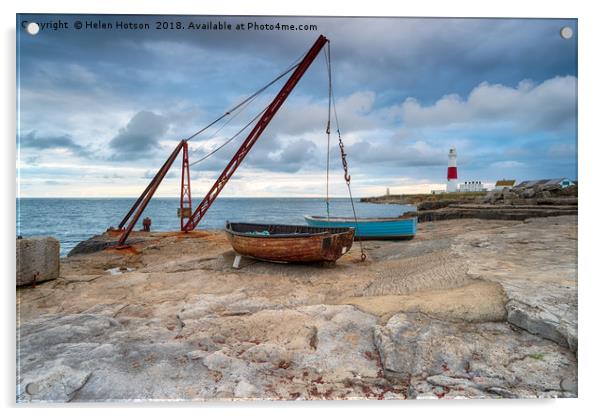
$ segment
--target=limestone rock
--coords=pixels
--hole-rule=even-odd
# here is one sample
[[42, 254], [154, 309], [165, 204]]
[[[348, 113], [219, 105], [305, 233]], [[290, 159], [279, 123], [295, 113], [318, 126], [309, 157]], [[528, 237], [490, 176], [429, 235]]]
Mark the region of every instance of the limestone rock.
[[508, 189], [508, 192], [503, 193], [503, 197], [504, 201], [513, 201], [517, 199], [517, 195], [515, 193], [511, 192]]
[[192, 349], [188, 343], [174, 342], [173, 338], [152, 333], [149, 337], [144, 326], [128, 331], [116, 320], [105, 315], [78, 314], [74, 315], [48, 315], [21, 325], [18, 341], [17, 384], [17, 402], [107, 401], [141, 399], [181, 399], [210, 396], [213, 392], [211, 379], [207, 369], [200, 360], [186, 360], [186, 353]]
[[204, 359], [208, 354], [207, 352], [200, 350], [197, 350], [187, 353], [187, 357], [192, 360]]
[[508, 313], [507, 320], [511, 323], [532, 333], [554, 341], [561, 345], [569, 347], [575, 352], [577, 348], [577, 323], [576, 316], [570, 318], [570, 310], [563, 314], [557, 314], [551, 311], [549, 307], [546, 303], [532, 302], [526, 303], [515, 300], [510, 300], [506, 306]]
[[58, 240], [53, 237], [34, 237], [32, 238], [21, 238], [16, 240], [16, 285], [19, 286], [51, 280], [55, 279], [59, 277], [60, 244]]
[[532, 188], [528, 188], [521, 192], [521, 197], [526, 198], [533, 198], [535, 195], [535, 190]]
[[[488, 237], [489, 245], [480, 247], [473, 244], [485, 238], [484, 233], [479, 231], [465, 233], [457, 238], [454, 250], [463, 257], [469, 266], [468, 275], [501, 283], [508, 301], [506, 305], [508, 322], [532, 333], [569, 347], [573, 351], [577, 351], [577, 259], [576, 216], [563, 216], [551, 218], [531, 218]], [[536, 269], [532, 266], [535, 262], [539, 265]]]
[[276, 365], [277, 367], [281, 363], [286, 363], [290, 361], [290, 357], [289, 354], [285, 348], [275, 343], [266, 342], [266, 343], [255, 345], [245, 351], [242, 355], [243, 358], [248, 361], [263, 363], [268, 362]]
[[459, 396], [470, 397], [536, 397], [550, 391], [556, 391], [568, 396], [576, 394], [576, 359], [570, 350], [521, 330], [513, 330], [507, 323], [455, 323], [433, 319], [419, 314], [397, 314], [390, 319], [385, 326], [377, 326], [373, 335], [380, 354], [385, 374], [389, 378], [410, 384], [413, 397], [433, 394], [437, 397]]
[[19, 400], [68, 402], [73, 398], [74, 394], [86, 384], [91, 374], [89, 371], [82, 371], [63, 365], [58, 364], [49, 368], [43, 368], [39, 371], [29, 373], [18, 387], [17, 395]]
[[258, 398], [258, 390], [251, 384], [244, 380], [241, 380], [237, 385], [234, 391], [234, 396], [238, 398]]
[[317, 399], [341, 397], [390, 397], [404, 398], [404, 393], [383, 379], [379, 357], [372, 340], [372, 330], [377, 319], [350, 306], [313, 305], [283, 310], [261, 310], [252, 314], [230, 316], [192, 315], [182, 321], [184, 325], [178, 332], [159, 329], [153, 320], [132, 317], [117, 319], [105, 314], [47, 315], [22, 324], [19, 333], [19, 352], [17, 385], [19, 402], [68, 401], [89, 401], [195, 399], [260, 399]]
[[[104, 234], [96, 235], [77, 244], [67, 255], [69, 257], [76, 255], [95, 253], [116, 245], [118, 240], [118, 236], [112, 235], [106, 233]], [[128, 238], [128, 244], [132, 245], [142, 243], [146, 241], [152, 240], [152, 235], [145, 236], [137, 235], [137, 236]]]

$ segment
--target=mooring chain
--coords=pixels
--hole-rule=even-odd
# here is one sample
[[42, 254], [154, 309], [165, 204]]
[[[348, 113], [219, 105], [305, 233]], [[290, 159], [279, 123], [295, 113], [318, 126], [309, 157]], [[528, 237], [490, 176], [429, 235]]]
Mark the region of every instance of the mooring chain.
[[[356, 212], [351, 191], [351, 177], [348, 171], [347, 154], [345, 153], [344, 146], [340, 132], [337, 127], [337, 132], [339, 141], [339, 145], [341, 156], [341, 160], [344, 171], [344, 178], [348, 189], [353, 212], [355, 222], [356, 226], [356, 233], [358, 229], [358, 224]], [[359, 240], [361, 255], [361, 262], [365, 261], [367, 257], [364, 250], [363, 245], [361, 240]]]
[[351, 177], [349, 173], [348, 172], [348, 166], [346, 158], [347, 154], [346, 154], [344, 149], [344, 145], [341, 139], [340, 132], [339, 135], [339, 149], [340, 147], [342, 165], [344, 170], [344, 178], [348, 186], [350, 185]]

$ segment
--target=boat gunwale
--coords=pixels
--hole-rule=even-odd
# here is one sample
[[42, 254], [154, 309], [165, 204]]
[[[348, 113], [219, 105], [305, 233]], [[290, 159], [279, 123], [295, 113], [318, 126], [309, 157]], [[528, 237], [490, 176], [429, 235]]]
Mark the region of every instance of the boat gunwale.
[[238, 237], [253, 238], [301, 238], [322, 237], [332, 235], [344, 235], [350, 233], [355, 234], [355, 227], [317, 227], [306, 225], [287, 225], [285, 226], [295, 227], [321, 229], [325, 231], [312, 233], [288, 233], [263, 235], [259, 234], [253, 235], [243, 232], [235, 231], [230, 227], [234, 224], [249, 225], [260, 227], [264, 227], [283, 226], [283, 224], [261, 224], [237, 222], [232, 223], [227, 220], [225, 230], [227, 234]]
[[400, 222], [410, 220], [418, 217], [411, 215], [404, 215], [396, 217], [383, 217], [361, 218], [356, 219], [352, 217], [333, 217], [315, 216], [305, 215], [304, 218], [308, 220], [320, 221], [338, 223], [354, 223], [377, 222]]

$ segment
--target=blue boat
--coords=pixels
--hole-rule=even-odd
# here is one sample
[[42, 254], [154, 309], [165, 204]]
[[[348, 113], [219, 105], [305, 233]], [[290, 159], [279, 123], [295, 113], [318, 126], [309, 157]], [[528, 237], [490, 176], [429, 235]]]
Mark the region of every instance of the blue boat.
[[404, 215], [399, 217], [379, 218], [357, 218], [357, 224], [354, 218], [350, 217], [333, 217], [311, 216], [305, 216], [306, 223], [313, 227], [351, 227], [356, 229], [355, 234], [355, 240], [411, 239], [416, 235], [417, 218], [414, 216]]

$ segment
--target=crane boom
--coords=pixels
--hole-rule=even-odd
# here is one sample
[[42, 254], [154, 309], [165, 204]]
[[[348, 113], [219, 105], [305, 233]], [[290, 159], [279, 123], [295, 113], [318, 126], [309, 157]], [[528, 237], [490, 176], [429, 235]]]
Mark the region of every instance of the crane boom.
[[323, 47], [329, 40], [321, 34], [291, 75], [283, 87], [265, 111], [255, 126], [204, 198], [192, 214], [184, 226], [182, 231], [190, 231], [194, 230], [228, 181], [235, 172], [284, 102], [306, 71], [315, 59]]

